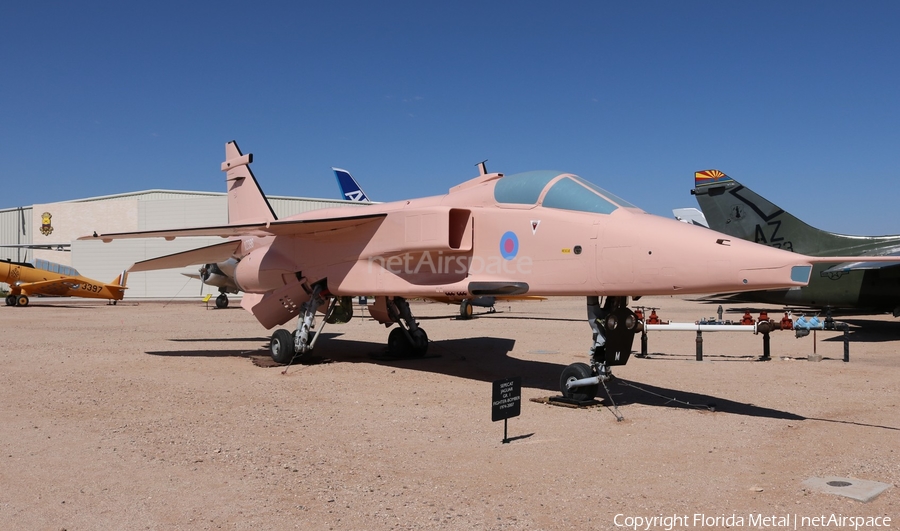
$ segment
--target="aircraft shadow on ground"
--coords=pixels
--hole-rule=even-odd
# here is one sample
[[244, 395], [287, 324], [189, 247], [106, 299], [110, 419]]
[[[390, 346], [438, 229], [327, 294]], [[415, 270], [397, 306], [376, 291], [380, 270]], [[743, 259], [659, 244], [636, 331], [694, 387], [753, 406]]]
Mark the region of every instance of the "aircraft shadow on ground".
[[[75, 304], [71, 304], [50, 302], [43, 302], [38, 301], [36, 304], [33, 299], [26, 307], [8, 307], [13, 311], [26, 311], [33, 308], [55, 308], [66, 309], [89, 310], [93, 310], [105, 307], [108, 305]], [[114, 305], [109, 305], [111, 307]]]
[[[566, 365], [548, 362], [518, 359], [509, 355], [515, 345], [515, 339], [488, 337], [480, 337], [432, 341], [424, 358], [393, 358], [387, 355], [386, 347], [380, 343], [338, 339], [341, 333], [324, 333], [317, 341], [317, 348], [312, 358], [299, 364], [334, 363], [369, 363], [443, 375], [488, 383], [508, 377], [521, 376], [523, 387], [544, 390], [552, 396], [559, 396], [559, 377]], [[805, 417], [784, 411], [731, 400], [725, 398], [615, 379], [608, 384], [614, 402], [620, 406], [635, 404], [681, 409], [692, 409], [721, 412], [746, 416], [804, 421]], [[231, 338], [226, 341], [258, 342], [260, 346], [254, 350], [223, 350], [155, 351], [146, 353], [155, 356], [225, 357], [261, 358], [268, 361], [268, 338]], [[202, 339], [172, 339], [176, 342], [222, 342], [221, 338]], [[609, 403], [602, 385], [596, 397]], [[265, 367], [281, 368], [285, 366], [270, 364]]]
[[[188, 343], [195, 342], [246, 342], [257, 341], [268, 345], [270, 338], [261, 336], [259, 337], [231, 338], [181, 338], [171, 339], [168, 341], [177, 342], [184, 342]], [[323, 338], [327, 335], [323, 334]]]
[[[576, 322], [587, 322], [587, 319], [562, 318], [527, 315], [512, 315], [499, 310], [495, 312], [476, 312], [468, 319], [461, 319], [458, 314], [437, 315], [427, 316], [416, 316], [416, 321], [443, 320], [455, 320], [464, 321], [482, 319], [495, 319], [528, 320]], [[370, 321], [375, 322], [371, 317], [365, 317]]]
[[[761, 345], [757, 354], [736, 354], [732, 355], [717, 353], [703, 353], [703, 360], [708, 361], [746, 362], [758, 361], [763, 353]], [[655, 361], [683, 361], [696, 359], [696, 352], [689, 352], [686, 348], [684, 351], [675, 353], [649, 352], [647, 356], [641, 359]]]
[[[850, 342], [868, 342], [872, 343], [896, 341], [900, 339], [900, 322], [858, 319], [842, 319], [841, 321], [846, 323], [850, 326], [849, 333]], [[834, 342], [843, 342], [843, 333], [838, 335], [823, 339], [823, 341]], [[853, 349], [851, 344], [851, 355]]]
[[[612, 398], [617, 405], [639, 404], [651, 406], [721, 412], [745, 416], [790, 420], [805, 420], [806, 417], [785, 411], [758, 406], [749, 403], [739, 402], [709, 395], [665, 388], [642, 383], [617, 379], [613, 379], [608, 385]], [[597, 398], [605, 396], [602, 389]]]
[[[214, 337], [216, 338], [176, 338], [168, 340], [177, 343], [213, 343], [232, 342], [236, 343], [241, 342], [254, 342], [260, 345], [256, 348], [241, 350], [207, 349], [201, 350], [182, 350], [148, 351], [145, 353], [153, 356], [170, 357], [195, 357], [218, 358], [236, 357], [249, 358], [256, 355], [268, 355], [269, 337], [226, 338]], [[323, 334], [323, 339], [326, 335], [327, 334]]]

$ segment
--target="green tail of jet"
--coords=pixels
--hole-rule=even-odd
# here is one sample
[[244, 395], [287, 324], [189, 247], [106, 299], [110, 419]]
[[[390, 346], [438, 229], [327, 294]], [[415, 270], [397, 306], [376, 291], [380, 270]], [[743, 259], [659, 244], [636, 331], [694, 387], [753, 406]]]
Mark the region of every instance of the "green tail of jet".
[[[812, 256], [855, 256], [900, 254], [900, 236], [854, 236], [832, 233], [812, 227], [719, 170], [695, 171], [695, 187], [691, 192], [696, 198], [710, 228], [737, 238]], [[786, 291], [756, 292], [740, 295], [742, 300], [792, 305], [844, 308], [862, 308], [900, 313], [900, 266], [889, 263], [871, 263], [862, 262], [849, 264], [827, 264], [815, 266], [810, 284], [804, 288]]]

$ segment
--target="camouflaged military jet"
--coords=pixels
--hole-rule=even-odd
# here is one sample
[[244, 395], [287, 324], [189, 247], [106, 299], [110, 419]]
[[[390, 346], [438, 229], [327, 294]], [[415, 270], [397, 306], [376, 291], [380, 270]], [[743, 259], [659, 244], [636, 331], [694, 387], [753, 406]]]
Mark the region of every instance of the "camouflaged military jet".
[[[892, 312], [895, 317], [900, 316], [900, 235], [886, 236], [854, 236], [831, 233], [810, 226], [717, 169], [695, 172], [695, 186], [691, 193], [695, 195], [710, 228], [734, 237], [772, 247], [818, 257], [851, 256], [864, 257], [853, 261], [834, 259], [830, 262], [817, 264], [814, 268], [808, 285], [776, 290], [743, 292], [729, 297], [731, 300], [811, 307], [822, 309], [854, 309], [881, 313]], [[878, 262], [866, 260], [870, 256], [896, 256], [896, 262]]]
[[634, 337], [643, 324], [628, 307], [629, 296], [691, 294], [804, 286], [817, 259], [736, 239], [727, 235], [647, 213], [581, 177], [560, 171], [535, 171], [516, 174], [484, 173], [451, 188], [445, 195], [369, 205], [365, 209], [349, 206], [311, 211], [278, 220], [249, 167], [253, 156], [242, 154], [235, 142], [228, 142], [222, 170], [226, 172], [228, 225], [128, 233], [105, 233], [81, 238], [108, 241], [125, 238], [215, 236], [230, 238], [223, 243], [138, 263], [134, 268], [168, 268], [235, 259], [234, 280], [244, 294], [241, 305], [268, 330], [298, 317], [295, 330], [276, 329], [271, 338], [271, 356], [284, 364], [311, 351], [322, 328], [315, 328], [316, 313], [322, 313], [326, 322], [345, 321], [352, 317], [351, 296], [375, 295], [369, 315], [391, 329], [387, 343], [396, 356], [424, 356], [430, 341], [406, 302], [410, 298], [444, 299], [489, 296], [585, 296], [592, 333], [590, 364], [575, 363], [564, 369], [559, 382], [564, 395], [580, 399], [592, 398], [611, 367], [627, 363]]

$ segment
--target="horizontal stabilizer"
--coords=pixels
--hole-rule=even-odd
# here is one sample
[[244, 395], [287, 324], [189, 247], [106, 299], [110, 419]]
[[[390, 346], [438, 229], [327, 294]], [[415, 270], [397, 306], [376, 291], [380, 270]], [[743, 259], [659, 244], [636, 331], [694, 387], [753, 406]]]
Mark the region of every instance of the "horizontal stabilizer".
[[883, 256], [862, 256], [822, 257], [812, 257], [808, 256], [804, 259], [812, 264], [821, 263], [837, 263], [837, 265], [825, 271], [844, 271], [885, 268], [900, 265], [900, 258], [896, 255], [885, 255]]
[[238, 252], [242, 241], [230, 241], [218, 244], [137, 262], [128, 269], [129, 272], [134, 272], [176, 268], [199, 264], [214, 263], [224, 261], [230, 258]]
[[858, 270], [866, 270], [881, 269], [900, 266], [900, 250], [886, 255], [879, 256], [878, 259], [882, 260], [888, 257], [896, 257], [896, 261], [870, 261], [870, 260], [850, 262], [844, 262], [836, 265], [822, 272], [823, 276], [831, 273], [857, 271]]

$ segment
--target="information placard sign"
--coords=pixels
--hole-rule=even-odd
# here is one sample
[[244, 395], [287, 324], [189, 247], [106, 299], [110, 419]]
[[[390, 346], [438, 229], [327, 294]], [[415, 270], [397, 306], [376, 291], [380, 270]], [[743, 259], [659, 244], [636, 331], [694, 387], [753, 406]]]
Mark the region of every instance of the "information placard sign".
[[492, 409], [492, 421], [497, 421], [519, 416], [521, 411], [521, 377], [514, 377], [493, 382]]

